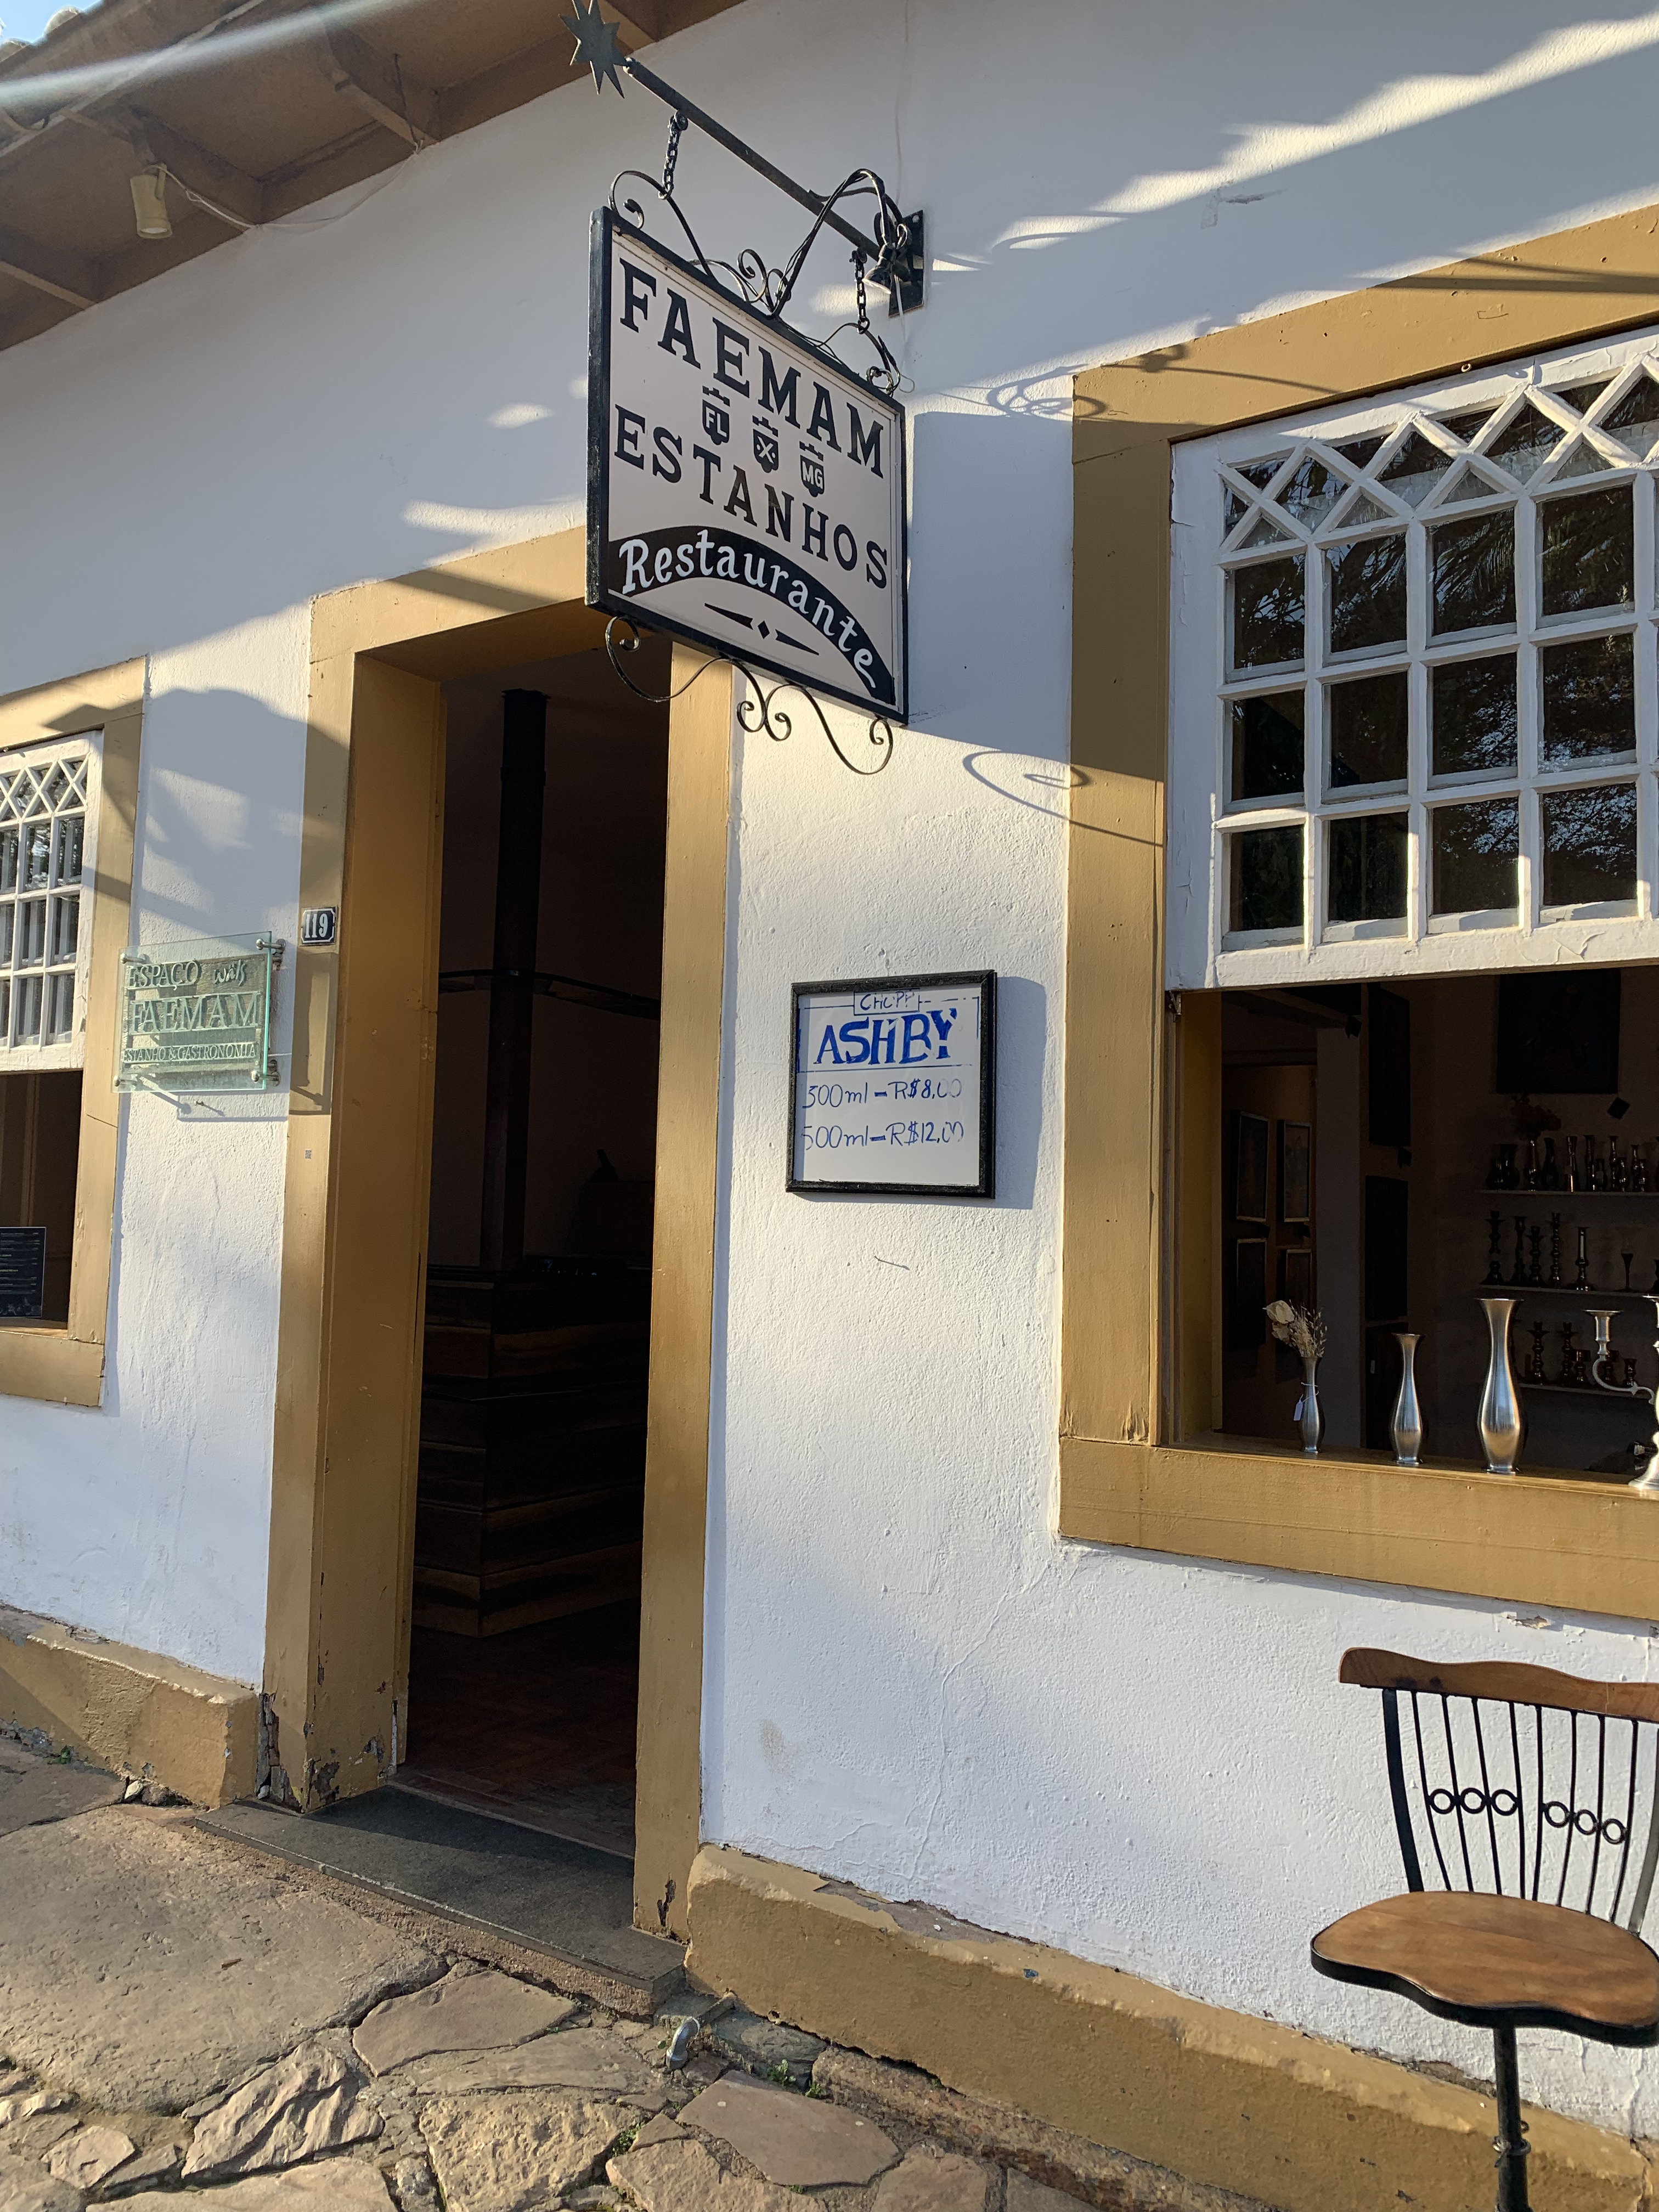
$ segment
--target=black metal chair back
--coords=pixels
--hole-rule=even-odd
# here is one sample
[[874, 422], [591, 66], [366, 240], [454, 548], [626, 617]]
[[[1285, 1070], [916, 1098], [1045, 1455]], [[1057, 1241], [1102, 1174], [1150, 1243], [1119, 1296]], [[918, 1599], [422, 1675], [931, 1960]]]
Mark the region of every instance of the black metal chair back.
[[1583, 1681], [1543, 1668], [1504, 1663], [1438, 1666], [1384, 1651], [1357, 1649], [1344, 1655], [1339, 1679], [1382, 1691], [1387, 1765], [1395, 1824], [1408, 1888], [1479, 1891], [1563, 1905], [1619, 1924], [1639, 1936], [1659, 1866], [1659, 1685]]

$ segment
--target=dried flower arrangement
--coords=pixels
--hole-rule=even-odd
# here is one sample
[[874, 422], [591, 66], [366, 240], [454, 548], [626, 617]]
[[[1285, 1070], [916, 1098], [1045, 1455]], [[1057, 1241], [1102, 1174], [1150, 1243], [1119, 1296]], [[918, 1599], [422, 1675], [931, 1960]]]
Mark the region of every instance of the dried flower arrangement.
[[1284, 1300], [1274, 1300], [1264, 1308], [1274, 1339], [1290, 1346], [1301, 1358], [1316, 1360], [1325, 1353], [1328, 1338], [1327, 1324], [1317, 1310], [1299, 1307]]
[[1558, 1114], [1534, 1101], [1527, 1094], [1512, 1094], [1510, 1102], [1515, 1126], [1522, 1137], [1535, 1139], [1545, 1132], [1559, 1130], [1563, 1125]]

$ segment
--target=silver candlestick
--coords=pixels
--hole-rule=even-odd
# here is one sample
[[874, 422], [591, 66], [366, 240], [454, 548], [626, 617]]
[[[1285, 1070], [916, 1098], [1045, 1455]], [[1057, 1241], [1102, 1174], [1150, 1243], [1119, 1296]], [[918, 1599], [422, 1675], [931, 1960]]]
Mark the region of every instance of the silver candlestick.
[[[1595, 1328], [1595, 1354], [1591, 1369], [1593, 1382], [1603, 1391], [1646, 1402], [1659, 1411], [1654, 1390], [1632, 1382], [1620, 1383], [1608, 1381], [1602, 1369], [1612, 1356], [1609, 1340], [1613, 1309], [1588, 1309]], [[1643, 1468], [1627, 1486], [1644, 1495], [1659, 1497], [1659, 1420], [1656, 1421], [1655, 1433], [1645, 1447]], [[1642, 1294], [1655, 1309], [1656, 1332], [1659, 1332], [1659, 1291]], [[1659, 1352], [1659, 1333], [1656, 1334], [1655, 1350]]]

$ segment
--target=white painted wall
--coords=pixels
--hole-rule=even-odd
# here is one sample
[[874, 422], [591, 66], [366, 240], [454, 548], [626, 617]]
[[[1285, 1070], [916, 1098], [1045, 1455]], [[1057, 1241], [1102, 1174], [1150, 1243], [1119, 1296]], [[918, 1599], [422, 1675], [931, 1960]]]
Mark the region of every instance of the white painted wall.
[[[914, 726], [879, 781], [854, 782], [810, 732], [741, 746], [733, 837], [726, 1152], [710, 1534], [705, 1755], [708, 1834], [1141, 1971], [1173, 1987], [1385, 2048], [1483, 2063], [1477, 2039], [1314, 1979], [1304, 1944], [1322, 1920], [1392, 1882], [1374, 1701], [1334, 1686], [1337, 1654], [1355, 1640], [1628, 1674], [1653, 1668], [1651, 1630], [1061, 1545], [1054, 1536], [1064, 790], [1070, 616], [1068, 376], [1082, 365], [1659, 195], [1650, 131], [1659, 21], [1616, 0], [1477, 0], [1390, 9], [1058, 0], [1035, 15], [977, 0], [750, 0], [659, 51], [657, 66], [813, 180], [870, 161], [931, 223], [933, 302], [901, 335], [914, 387]], [[141, 830], [141, 930], [293, 926], [307, 599], [319, 590], [573, 522], [581, 511], [586, 210], [623, 162], [659, 160], [659, 112], [574, 87], [413, 161], [388, 185], [246, 239], [0, 359], [0, 684], [7, 690], [147, 650], [154, 655]], [[252, 1679], [260, 1662], [280, 1190], [276, 1128], [182, 1121], [148, 1103], [127, 1112], [108, 1405], [96, 1415], [9, 1403], [0, 1419], [0, 1595]], [[994, 1207], [785, 1198], [785, 993], [795, 976], [983, 963], [1005, 973], [1001, 1194]], [[1526, 2039], [1528, 2088], [1595, 2118], [1659, 2130], [1659, 2070], [1540, 2036]], [[793, 220], [696, 140], [679, 174], [711, 240], [787, 246]]]

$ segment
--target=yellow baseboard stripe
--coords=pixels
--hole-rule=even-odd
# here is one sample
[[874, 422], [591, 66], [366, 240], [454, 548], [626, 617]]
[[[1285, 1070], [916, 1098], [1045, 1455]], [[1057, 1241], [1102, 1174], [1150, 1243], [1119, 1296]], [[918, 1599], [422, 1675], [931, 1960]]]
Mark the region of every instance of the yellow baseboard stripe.
[[[1493, 2197], [1493, 2102], [1479, 2093], [1275, 2024], [1182, 1997], [1134, 1976], [953, 1921], [946, 1913], [889, 1903], [795, 1868], [707, 1845], [695, 1861], [687, 1899], [690, 1937], [688, 1968], [696, 1980], [840, 2045], [920, 2067], [954, 2089], [1018, 2106], [1060, 2127], [1196, 2180], [1295, 2212], [1463, 2212]], [[1658, 2173], [1642, 2147], [1591, 2125], [1528, 2107], [1533, 2198], [1554, 2212], [1645, 2212]]]
[[195, 1803], [212, 1807], [253, 1794], [259, 1701], [255, 1690], [137, 1649], [88, 1635], [31, 1614], [0, 1607], [0, 1725], [47, 1737], [53, 1749], [67, 1747], [87, 1762], [155, 1782]]

